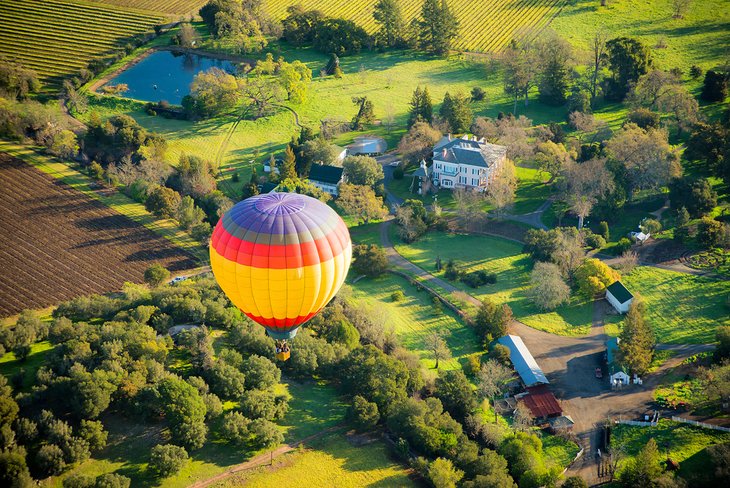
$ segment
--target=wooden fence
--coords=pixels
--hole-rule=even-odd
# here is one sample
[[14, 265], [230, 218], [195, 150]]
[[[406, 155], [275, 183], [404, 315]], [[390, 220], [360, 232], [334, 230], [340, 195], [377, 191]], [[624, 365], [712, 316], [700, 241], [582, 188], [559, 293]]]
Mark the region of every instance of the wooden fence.
[[685, 423], [696, 426], [704, 428], [726, 432], [730, 432], [730, 428], [715, 425], [683, 418], [675, 416], [671, 416], [671, 420], [678, 422]]

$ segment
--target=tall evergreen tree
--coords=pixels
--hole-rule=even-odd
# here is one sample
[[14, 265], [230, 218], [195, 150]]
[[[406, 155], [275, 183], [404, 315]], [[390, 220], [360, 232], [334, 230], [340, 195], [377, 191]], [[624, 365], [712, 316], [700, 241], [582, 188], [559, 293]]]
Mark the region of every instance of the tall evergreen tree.
[[451, 11], [446, 0], [442, 0], [440, 4], [437, 0], [425, 0], [423, 5], [419, 22], [419, 41], [420, 47], [431, 53], [442, 55], [448, 53], [454, 40], [458, 34], [459, 28], [459, 23], [456, 17]]
[[297, 175], [296, 170], [296, 160], [294, 151], [291, 145], [288, 145], [286, 149], [284, 160], [282, 165], [280, 169], [280, 176], [281, 180], [290, 179], [296, 179]]
[[449, 92], [446, 92], [442, 103], [439, 109], [439, 116], [444, 120], [450, 122], [453, 114], [453, 103], [452, 98]]
[[252, 171], [251, 177], [248, 183], [243, 186], [242, 199], [245, 199], [259, 194], [258, 185], [258, 179], [255, 167]]
[[440, 117], [447, 121], [452, 131], [458, 133], [468, 132], [473, 120], [473, 113], [469, 104], [470, 98], [462, 93], [458, 93], [452, 96], [447, 92], [439, 112]]
[[419, 85], [414, 91], [411, 99], [410, 106], [408, 125], [410, 127], [418, 121], [432, 122], [433, 114], [432, 101], [427, 86], [422, 91]]
[[570, 44], [556, 34], [549, 34], [541, 39], [539, 50], [542, 64], [542, 71], [538, 83], [539, 93], [539, 97], [541, 101], [550, 105], [563, 105], [567, 100], [567, 94], [570, 84], [570, 70], [569, 63], [572, 53], [572, 49]]
[[400, 7], [397, 0], [379, 0], [374, 7], [373, 18], [380, 26], [380, 28], [376, 35], [378, 42], [385, 47], [396, 47], [401, 45], [403, 41], [403, 35], [404, 23]]
[[650, 325], [644, 321], [645, 305], [639, 297], [635, 297], [630, 307], [625, 319], [623, 328], [620, 335], [619, 354], [621, 361], [631, 372], [642, 376], [647, 371], [652, 360], [653, 352], [655, 344], [655, 337]]
[[431, 123], [433, 119], [433, 113], [432, 100], [429, 92], [428, 87], [424, 87], [424, 89], [421, 94], [421, 110], [420, 114], [424, 121]]
[[632, 84], [649, 71], [653, 64], [653, 59], [650, 48], [641, 41], [633, 38], [621, 37], [610, 40], [606, 44], [608, 55], [608, 61], [612, 76], [606, 80], [605, 95], [608, 100], [615, 101], [623, 101], [629, 91]]

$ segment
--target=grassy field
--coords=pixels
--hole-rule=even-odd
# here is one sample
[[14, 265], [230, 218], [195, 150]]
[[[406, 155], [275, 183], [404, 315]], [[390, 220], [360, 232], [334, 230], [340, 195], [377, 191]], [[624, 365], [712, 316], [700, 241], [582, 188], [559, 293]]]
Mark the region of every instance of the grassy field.
[[730, 325], [730, 318], [724, 304], [730, 290], [730, 282], [717, 280], [651, 267], [642, 266], [637, 268], [630, 274], [623, 277], [622, 282], [634, 293], [639, 293], [645, 299], [647, 306], [646, 320], [654, 328], [658, 342], [669, 343], [710, 343], [714, 341], [715, 328], [722, 325]]
[[0, 358], [0, 374], [5, 376], [9, 379], [22, 370], [24, 373], [23, 390], [27, 390], [35, 381], [35, 377], [37, 370], [44, 364], [47, 354], [55, 347], [48, 341], [32, 343], [30, 353], [24, 362], [18, 361], [13, 352], [8, 352]]
[[[635, 456], [650, 438], [654, 438], [663, 456], [666, 452], [674, 460], [680, 463], [679, 475], [691, 482], [689, 486], [706, 486], [700, 483], [707, 473], [712, 473], [712, 466], [705, 448], [713, 444], [730, 442], [730, 433], [715, 431], [661, 419], [657, 427], [651, 428], [638, 427], [625, 425], [618, 425], [613, 428], [611, 445], [623, 446], [627, 455]], [[698, 483], [693, 485], [692, 480]]]
[[[89, 460], [53, 480], [53, 486], [61, 486], [62, 479], [73, 473], [81, 472], [94, 476], [105, 473], [116, 472], [132, 478], [132, 486], [184, 487], [195, 481], [211, 477], [231, 466], [243, 462], [258, 452], [236, 451], [210, 433], [207, 443], [199, 450], [191, 453], [191, 459], [180, 473], [164, 480], [158, 480], [147, 468], [149, 451], [156, 444], [166, 442], [167, 434], [159, 424], [147, 425], [125, 419], [119, 415], [115, 414], [102, 419], [110, 434], [107, 447]], [[286, 442], [292, 442], [340, 423], [344, 418], [345, 408], [333, 388], [320, 383], [297, 383], [290, 381], [285, 388], [291, 396], [288, 413], [280, 423], [286, 431]]]
[[398, 252], [414, 263], [438, 276], [443, 277], [443, 272], [436, 272], [434, 268], [436, 257], [440, 256], [444, 263], [453, 258], [468, 271], [483, 269], [497, 275], [497, 283], [473, 289], [460, 282], [451, 283], [479, 299], [489, 298], [498, 303], [508, 303], [517, 319], [534, 328], [562, 335], [578, 336], [588, 333], [591, 324], [592, 312], [592, 302], [579, 298], [573, 298], [570, 304], [551, 312], [543, 313], [536, 309], [527, 295], [527, 289], [529, 285], [529, 272], [532, 266], [530, 258], [521, 252], [520, 244], [495, 237], [452, 234], [433, 232], [428, 234], [416, 242], [408, 245], [401, 243], [396, 245]]
[[165, 14], [184, 14], [193, 13], [197, 14], [198, 10], [207, 2], [204, 0], [92, 0], [90, 1], [123, 8], [129, 8], [148, 11]]
[[[460, 22], [460, 34], [454, 46], [455, 49], [478, 52], [493, 52], [503, 47], [512, 39], [523, 39], [530, 38], [538, 31], [546, 26], [565, 4], [565, 0], [450, 0], [449, 5]], [[375, 32], [378, 27], [372, 15], [377, 0], [358, 0], [354, 1], [336, 0], [325, 2], [314, 0], [268, 0], [267, 5], [268, 11], [276, 18], [283, 18], [287, 15], [286, 8], [291, 5], [301, 4], [308, 8], [317, 8], [329, 16], [346, 18], [354, 21], [371, 33]], [[423, 2], [419, 0], [401, 0], [400, 7], [406, 21], [419, 17]]]
[[0, 2], [0, 54], [35, 70], [43, 80], [53, 83], [59, 83], [61, 77], [77, 74], [80, 68], [85, 68], [90, 60], [103, 57], [122, 48], [134, 36], [151, 32], [154, 25], [161, 21], [161, 16], [152, 13], [76, 0], [46, 0], [42, 2], [27, 0], [18, 0], [10, 2]]
[[[449, 361], [440, 361], [439, 369], [456, 369], [467, 357], [480, 351], [477, 337], [473, 330], [461, 322], [450, 312], [445, 309], [436, 313], [433, 308], [430, 295], [425, 291], [420, 292], [404, 278], [388, 274], [376, 279], [362, 279], [352, 286], [353, 290], [352, 297], [360, 304], [386, 315], [386, 327], [392, 327], [404, 347], [419, 354], [426, 368], [432, 368], [436, 365], [429, 351], [425, 350], [424, 341], [428, 333], [438, 331], [446, 334], [445, 338], [454, 358]], [[399, 302], [393, 302], [390, 295], [397, 290], [402, 290], [406, 298]]]
[[0, 152], [4, 152], [21, 159], [48, 174], [90, 197], [100, 201], [107, 206], [128, 217], [154, 232], [168, 239], [176, 245], [190, 252], [204, 263], [208, 260], [207, 250], [187, 233], [179, 229], [172, 219], [160, 219], [148, 212], [143, 205], [132, 200], [118, 192], [98, 192], [91, 188], [92, 180], [68, 166], [53, 159], [35, 152], [31, 148], [3, 141], [0, 141]]
[[409, 477], [409, 471], [400, 464], [392, 459], [383, 443], [373, 438], [356, 436], [351, 437], [341, 433], [333, 433], [312, 442], [306, 449], [293, 452], [274, 460], [273, 467], [264, 467], [231, 478], [214, 486], [220, 488], [230, 488], [244, 485], [259, 488], [289, 486], [293, 485], [319, 487], [330, 486], [345, 487], [363, 487], [417, 486]]
[[[592, 0], [568, 0], [561, 13], [552, 20], [551, 27], [580, 49], [586, 50], [597, 29], [604, 27], [611, 37], [626, 36], [637, 37], [652, 47], [658, 65], [661, 69], [682, 68], [686, 73], [691, 65], [696, 64], [706, 70], [714, 67], [725, 58], [730, 40], [730, 2], [726, 0], [705, 0], [691, 2], [687, 14], [681, 19], [672, 18], [672, 0], [610, 0], [607, 7], [601, 7], [600, 2]], [[666, 47], [656, 48], [664, 43]]]

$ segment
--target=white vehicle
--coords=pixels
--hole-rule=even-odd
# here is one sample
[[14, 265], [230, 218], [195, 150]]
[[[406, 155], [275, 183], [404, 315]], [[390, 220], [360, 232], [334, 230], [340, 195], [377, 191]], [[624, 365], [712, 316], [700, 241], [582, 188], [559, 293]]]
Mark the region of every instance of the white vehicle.
[[389, 166], [394, 167], [396, 167], [400, 165], [401, 161], [394, 161], [390, 163], [389, 162]]
[[174, 278], [168, 283], [171, 284], [175, 284], [179, 282], [183, 281], [187, 279], [187, 277], [183, 276], [179, 276]]

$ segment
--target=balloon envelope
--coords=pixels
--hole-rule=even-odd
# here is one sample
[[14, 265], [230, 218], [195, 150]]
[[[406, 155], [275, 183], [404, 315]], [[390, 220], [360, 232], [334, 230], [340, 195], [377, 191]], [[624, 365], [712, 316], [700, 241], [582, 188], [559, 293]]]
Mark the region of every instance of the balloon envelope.
[[348, 228], [332, 208], [314, 198], [294, 193], [269, 193], [249, 198], [238, 203], [221, 218], [213, 232], [210, 245], [210, 257], [213, 274], [227, 297], [249, 317], [266, 328], [270, 335], [276, 339], [287, 339], [294, 336], [298, 327], [315, 315], [334, 297], [344, 281], [350, 265], [352, 249]]

